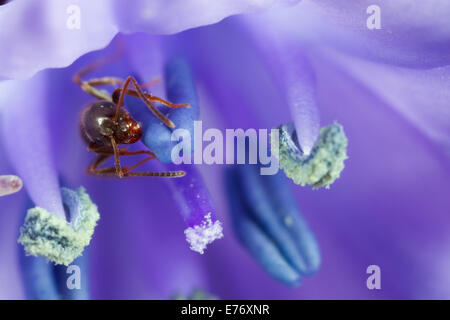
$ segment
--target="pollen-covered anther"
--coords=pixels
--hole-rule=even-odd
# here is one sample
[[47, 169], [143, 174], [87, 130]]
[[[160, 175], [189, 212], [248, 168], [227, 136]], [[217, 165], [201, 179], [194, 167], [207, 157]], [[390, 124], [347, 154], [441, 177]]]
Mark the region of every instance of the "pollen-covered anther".
[[26, 216], [24, 225], [20, 228], [20, 236], [18, 240], [24, 247], [27, 255], [41, 256], [57, 264], [69, 265], [76, 258], [81, 255], [85, 247], [89, 244], [99, 217], [97, 206], [93, 203], [83, 187], [76, 190], [72, 190], [65, 188], [61, 189], [63, 202], [68, 211], [69, 221], [55, 215], [40, 207], [36, 207], [29, 209]]
[[199, 253], [203, 255], [205, 248], [206, 250], [207, 245], [223, 237], [223, 229], [220, 221], [218, 220], [213, 222], [211, 213], [208, 213], [204, 218], [200, 224], [187, 228], [184, 232], [186, 236], [186, 240], [190, 245], [190, 249]]
[[319, 136], [310, 154], [305, 155], [299, 146], [297, 137], [293, 124], [287, 124], [280, 126], [279, 143], [272, 141], [272, 152], [279, 157], [280, 168], [283, 169], [287, 177], [291, 178], [296, 184], [303, 186], [310, 185], [314, 188], [324, 187], [328, 188], [337, 179], [344, 168], [344, 160], [348, 158], [347, 153], [347, 148], [348, 142], [342, 126], [336, 123], [329, 126], [321, 128]]

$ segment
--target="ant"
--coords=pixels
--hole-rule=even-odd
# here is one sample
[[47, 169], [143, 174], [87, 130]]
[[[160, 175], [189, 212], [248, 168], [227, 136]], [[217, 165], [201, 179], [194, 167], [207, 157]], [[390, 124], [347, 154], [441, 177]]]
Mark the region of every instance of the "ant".
[[[168, 128], [174, 128], [175, 124], [165, 116], [154, 106], [152, 102], [159, 102], [171, 108], [189, 107], [189, 104], [174, 104], [142, 90], [160, 81], [156, 80], [140, 86], [134, 77], [130, 76], [125, 80], [114, 77], [105, 77], [92, 79], [85, 81], [81, 79], [84, 75], [101, 66], [103, 62], [96, 62], [77, 73], [72, 79], [83, 90], [99, 100], [89, 104], [82, 112], [80, 129], [82, 137], [88, 146], [88, 150], [98, 155], [87, 169], [88, 173], [99, 176], [118, 176], [119, 178], [135, 176], [174, 177], [181, 177], [185, 175], [185, 171], [154, 172], [130, 172], [148, 161], [157, 158], [155, 154], [149, 150], [128, 151], [127, 147], [119, 148], [120, 144], [134, 144], [142, 139], [142, 124], [134, 119], [124, 107], [124, 98], [126, 94], [141, 99], [155, 116], [163, 122]], [[144, 154], [148, 156], [130, 167], [123, 167], [120, 163], [120, 156], [130, 156]], [[123, 85], [111, 94], [107, 91], [96, 88], [103, 85]], [[116, 163], [114, 167], [98, 168], [113, 155]], [[135, 90], [129, 89], [130, 84], [134, 86]]]

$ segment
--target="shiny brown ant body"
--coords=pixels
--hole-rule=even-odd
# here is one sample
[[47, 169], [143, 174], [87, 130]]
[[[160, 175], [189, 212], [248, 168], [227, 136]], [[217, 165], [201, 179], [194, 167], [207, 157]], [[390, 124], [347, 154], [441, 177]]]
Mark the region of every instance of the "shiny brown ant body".
[[[99, 100], [88, 105], [82, 112], [80, 129], [81, 134], [88, 146], [88, 150], [98, 155], [87, 169], [88, 173], [99, 176], [116, 176], [121, 177], [142, 176], [165, 177], [180, 177], [185, 175], [185, 171], [153, 172], [130, 172], [151, 159], [156, 159], [156, 155], [149, 150], [128, 151], [126, 147], [118, 148], [123, 144], [133, 144], [141, 140], [142, 134], [142, 127], [141, 123], [133, 119], [129, 113], [124, 107], [124, 96], [128, 95], [140, 98], [145, 103], [152, 113], [166, 125], [171, 128], [175, 127], [174, 123], [160, 112], [153, 103], [158, 102], [172, 108], [189, 107], [189, 104], [174, 104], [145, 92], [141, 89], [154, 83], [140, 85], [131, 75], [125, 80], [113, 77], [105, 77], [83, 81], [82, 76], [99, 67], [102, 63], [94, 63], [76, 74], [73, 79], [82, 89]], [[129, 167], [121, 167], [120, 156], [141, 155], [147, 155], [144, 159]], [[110, 94], [106, 91], [96, 88], [102, 85], [123, 85]], [[98, 168], [113, 155], [115, 162], [115, 167]], [[135, 90], [129, 89], [130, 84], [134, 86]]]

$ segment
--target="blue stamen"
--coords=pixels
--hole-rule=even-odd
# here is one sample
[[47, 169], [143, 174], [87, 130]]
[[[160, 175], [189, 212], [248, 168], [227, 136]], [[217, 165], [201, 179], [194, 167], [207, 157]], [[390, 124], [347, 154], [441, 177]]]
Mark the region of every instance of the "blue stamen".
[[242, 190], [239, 185], [239, 180], [238, 173], [232, 169], [226, 176], [227, 187], [231, 209], [231, 214], [234, 230], [239, 240], [249, 251], [267, 273], [279, 281], [289, 286], [295, 287], [300, 284], [302, 278], [298, 271], [293, 268], [286, 260], [280, 252], [275, 244], [248, 215], [248, 210], [247, 206], [242, 200]]
[[73, 261], [71, 265], [77, 265], [80, 269], [80, 275], [81, 287], [78, 289], [69, 289], [67, 285], [67, 281], [71, 274], [66, 272], [68, 267], [60, 265], [55, 265], [43, 257], [36, 257], [27, 255], [21, 246], [19, 246], [19, 260], [26, 299], [37, 300], [57, 300], [61, 299], [68, 300], [85, 300], [89, 299], [88, 272], [88, 265], [89, 255], [85, 250], [84, 254]]
[[[176, 129], [181, 128], [189, 130], [193, 140], [193, 122], [199, 118], [199, 110], [195, 88], [190, 69], [186, 62], [181, 58], [172, 58], [166, 67], [166, 73], [165, 77], [167, 94], [169, 101], [179, 104], [189, 103], [190, 108], [178, 108], [174, 109], [163, 106], [158, 107], [161, 112], [165, 115], [176, 125]], [[146, 146], [155, 153], [157, 157], [161, 162], [168, 163], [172, 162], [171, 155], [172, 148], [179, 142], [171, 140], [171, 135], [173, 130], [166, 126], [148, 110], [144, 103], [137, 98], [126, 96], [125, 103], [132, 116], [143, 124], [143, 141]], [[193, 148], [194, 144], [192, 139], [191, 145]]]
[[82, 187], [75, 191], [63, 187], [61, 191], [63, 202], [68, 210], [68, 214], [70, 221], [56, 216], [42, 208], [36, 207], [29, 209], [26, 216], [24, 225], [20, 228], [20, 236], [18, 240], [23, 246], [27, 255], [41, 256], [57, 264], [63, 264], [67, 266], [73, 262], [75, 258], [81, 255], [85, 247], [90, 243], [99, 215], [97, 207]]
[[341, 125], [335, 123], [321, 129], [319, 137], [310, 154], [308, 155], [303, 154], [297, 147], [297, 133], [293, 128], [293, 124], [285, 124], [280, 127], [280, 135], [276, 137], [271, 137], [271, 148], [273, 153], [278, 156], [279, 160], [280, 168], [284, 170], [286, 176], [292, 179], [297, 184], [304, 186], [307, 184], [315, 188], [324, 187], [328, 189], [333, 182], [340, 177], [341, 172], [344, 168], [344, 161], [348, 158], [347, 153], [347, 138]]
[[167, 179], [165, 180], [171, 190], [171, 193], [187, 226], [184, 232], [186, 237], [186, 241], [190, 244], [190, 249], [203, 254], [207, 246], [213, 242], [223, 237], [223, 231], [221, 222], [216, 218], [215, 211], [211, 197], [200, 174], [194, 165], [176, 165], [170, 164], [165, 167], [170, 170], [184, 170], [187, 175], [181, 178]]
[[[86, 249], [83, 254], [72, 262], [70, 266], [66, 267], [61, 265], [53, 266], [53, 272], [59, 293], [60, 299], [67, 300], [87, 300], [90, 298], [89, 289], [89, 268], [90, 254], [89, 249]], [[76, 270], [68, 273], [68, 269], [71, 266], [75, 266], [79, 268], [80, 274], [80, 288], [69, 288], [67, 282], [70, 276], [75, 275]]]
[[258, 166], [234, 166], [227, 174], [227, 187], [230, 200], [233, 223], [237, 234], [243, 244], [260, 263], [265, 270], [275, 278], [286, 284], [294, 286], [299, 285], [301, 277], [313, 274], [317, 271], [320, 265], [320, 254], [318, 245], [313, 234], [301, 216], [284, 178], [282, 174], [270, 176], [260, 176]]
[[78, 266], [81, 270], [80, 277], [81, 285], [80, 289], [69, 289], [66, 282], [71, 274], [67, 272], [68, 267], [60, 265], [56, 266], [42, 257], [38, 257], [26, 256], [23, 250], [20, 247], [20, 262], [26, 299], [35, 300], [85, 300], [89, 299], [88, 272], [87, 267], [88, 257], [87, 253], [73, 261], [72, 265]]
[[[223, 237], [221, 222], [215, 217], [215, 210], [210, 195], [198, 170], [193, 165], [173, 165], [171, 157], [172, 149], [179, 142], [171, 140], [172, 129], [167, 127], [151, 113], [142, 101], [136, 98], [126, 96], [125, 102], [129, 111], [135, 119], [141, 122], [143, 126], [143, 143], [156, 154], [158, 160], [165, 163], [163, 171], [176, 171], [183, 170], [187, 175], [181, 178], [165, 179], [168, 185], [181, 214], [187, 226], [185, 230], [186, 240], [190, 245], [190, 249], [203, 254], [207, 246], [214, 241]], [[181, 58], [172, 58], [166, 66], [166, 83], [167, 97], [171, 102], [179, 104], [190, 103], [190, 108], [171, 109], [160, 105], [159, 110], [175, 123], [177, 129], [181, 128], [189, 130], [193, 139], [194, 122], [199, 116], [199, 110], [195, 88], [191, 73], [188, 64]], [[192, 139], [191, 145], [192, 149], [194, 144]]]
[[59, 299], [59, 294], [52, 270], [52, 264], [48, 262], [45, 258], [39, 257], [26, 256], [22, 248], [19, 248], [20, 256], [20, 263], [22, 271], [23, 283], [25, 291], [25, 295], [26, 299], [37, 300], [55, 300]]

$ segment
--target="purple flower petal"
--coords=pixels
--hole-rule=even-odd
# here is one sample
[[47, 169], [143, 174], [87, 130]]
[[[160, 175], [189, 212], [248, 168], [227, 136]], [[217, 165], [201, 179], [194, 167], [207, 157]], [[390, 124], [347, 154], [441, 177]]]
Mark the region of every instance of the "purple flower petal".
[[305, 42], [311, 45], [327, 45], [366, 59], [417, 68], [423, 68], [446, 65], [450, 62], [450, 30], [448, 22], [448, 13], [450, 9], [450, 3], [445, 0], [424, 1], [416, 0], [392, 1], [387, 0], [377, 1], [381, 11], [381, 29], [370, 30], [365, 23], [370, 15], [366, 13], [367, 8], [375, 3], [369, 0], [356, 2], [346, 1], [321, 0], [323, 1], [305, 1], [292, 8], [282, 8], [271, 11], [260, 16], [244, 17], [250, 20], [259, 21], [262, 30], [266, 26], [283, 38], [290, 38], [298, 43]]
[[229, 16], [244, 13], [254, 12], [279, 5], [292, 5], [297, 3], [301, 0], [217, 0], [213, 1], [205, 0], [200, 1], [196, 0], [177, 0], [173, 1], [157, 0], [150, 1], [142, 0], [133, 1], [133, 6], [119, 0], [115, 2], [114, 8], [119, 27], [121, 31], [128, 33], [141, 31], [150, 33], [169, 34], [180, 32], [184, 30], [210, 24], [216, 23]]
[[[314, 2], [323, 12], [320, 16], [330, 22], [327, 26], [319, 31], [318, 37], [324, 36], [326, 40], [342, 50], [360, 55], [362, 57], [412, 67], [427, 67], [444, 65], [450, 63], [450, 26], [449, 22], [450, 2], [446, 0], [400, 0], [396, 1], [384, 0], [375, 1], [367, 0], [355, 2], [343, 0], [320, 0]], [[369, 30], [366, 21], [373, 12], [369, 7], [377, 4], [380, 10], [381, 29]], [[331, 24], [336, 24], [338, 28], [330, 27]]]
[[384, 101], [423, 133], [441, 146], [450, 155], [450, 89], [450, 66], [443, 67], [426, 70], [417, 70], [391, 66], [387, 66], [349, 57], [349, 56], [326, 50], [319, 50], [312, 54], [316, 67], [326, 65], [330, 68], [336, 68], [352, 77], [371, 90], [376, 96]]
[[[107, 45], [118, 31], [112, 20], [110, 9], [110, 1], [101, 0], [92, 2], [65, 0], [46, 0], [37, 2], [32, 0], [25, 0], [21, 1], [13, 1], [4, 6], [0, 6], [0, 43], [5, 44], [0, 47], [0, 79], [27, 79], [40, 70], [47, 68], [62, 67], [68, 66], [78, 57], [90, 51], [99, 49]], [[72, 15], [77, 13], [73, 11], [74, 6], [79, 8], [80, 18], [80, 29], [70, 27]]]
[[46, 95], [46, 74], [41, 74], [28, 81], [8, 81], [0, 83], [0, 111], [2, 115], [2, 136], [6, 151], [12, 164], [23, 181], [25, 188], [34, 204], [60, 217], [66, 219], [62, 203], [58, 176], [52, 156], [52, 150], [50, 145], [51, 135], [47, 120], [48, 101]]
[[175, 33], [183, 30], [217, 22], [231, 15], [260, 10], [277, 5], [295, 4], [300, 0], [261, 0], [257, 1], [245, 0], [196, 1], [192, 0], [163, 1], [135, 1], [131, 4], [120, 0], [111, 1], [107, 0], [86, 1], [80, 0], [43, 0], [38, 2], [31, 0], [13, 1], [0, 7], [0, 43], [5, 44], [0, 47], [0, 79], [27, 79], [40, 70], [47, 68], [66, 67], [83, 54], [105, 47], [120, 30], [128, 33], [142, 31], [159, 34]]
[[[17, 241], [18, 231], [22, 219], [23, 211], [25, 208], [25, 193], [21, 192], [5, 197], [1, 197], [0, 232], [0, 299], [22, 299], [24, 295], [23, 288], [18, 259], [19, 253]], [[2, 158], [2, 150], [0, 150], [0, 167], [2, 170], [7, 168], [7, 166]]]

